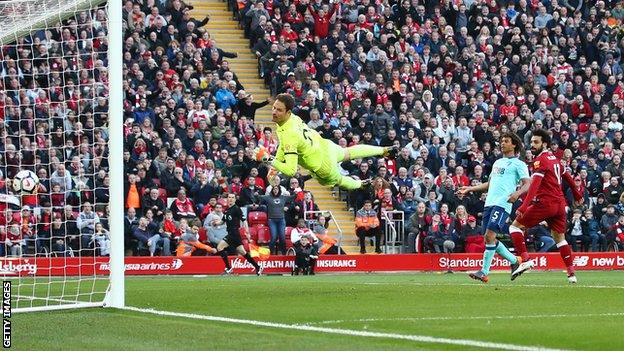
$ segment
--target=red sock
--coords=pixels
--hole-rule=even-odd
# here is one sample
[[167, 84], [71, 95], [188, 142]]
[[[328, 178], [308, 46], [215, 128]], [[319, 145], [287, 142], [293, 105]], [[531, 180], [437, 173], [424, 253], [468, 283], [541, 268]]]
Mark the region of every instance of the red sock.
[[556, 245], [558, 248], [561, 256], [566, 266], [568, 274], [568, 276], [574, 275], [575, 271], [573, 265], [573, 255], [571, 249], [566, 240], [562, 241]]
[[524, 235], [522, 231], [519, 228], [511, 226], [510, 229], [510, 235], [514, 245], [517, 255], [521, 257], [524, 262], [528, 261], [529, 257], [526, 246]]

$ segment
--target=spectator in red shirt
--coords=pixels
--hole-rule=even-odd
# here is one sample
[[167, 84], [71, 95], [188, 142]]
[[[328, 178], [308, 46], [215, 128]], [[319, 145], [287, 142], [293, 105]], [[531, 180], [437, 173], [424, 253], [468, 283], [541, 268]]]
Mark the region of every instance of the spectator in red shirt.
[[296, 41], [299, 38], [297, 33], [293, 30], [292, 29], [290, 24], [289, 23], [285, 23], [282, 30], [279, 36], [284, 38], [286, 42]]
[[464, 168], [461, 166], [457, 166], [455, 169], [455, 175], [452, 177], [455, 187], [469, 186], [470, 182], [470, 180], [464, 173]]
[[592, 110], [588, 102], [584, 101], [582, 96], [578, 95], [575, 100], [571, 105], [571, 113], [574, 120], [587, 118], [592, 116], [593, 114]]
[[322, 7], [317, 13], [311, 5], [308, 5], [308, 9], [314, 18], [314, 31], [315, 35], [322, 39], [326, 38], [329, 33], [330, 21], [334, 13], [338, 6], [338, 4], [331, 4], [330, 2], [331, 7], [327, 13]]
[[500, 109], [501, 117], [506, 118], [508, 114], [512, 114], [513, 116], [514, 117], [518, 115], [518, 108], [514, 103], [515, 100], [513, 96], [508, 96], [506, 99], [506, 104], [500, 107]]

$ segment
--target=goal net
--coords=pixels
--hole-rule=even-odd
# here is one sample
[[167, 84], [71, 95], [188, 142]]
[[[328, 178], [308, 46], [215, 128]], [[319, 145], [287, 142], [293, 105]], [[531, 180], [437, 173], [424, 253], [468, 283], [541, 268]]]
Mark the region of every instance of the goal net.
[[[110, 305], [117, 307], [123, 304], [122, 286], [111, 284], [110, 266], [118, 273], [123, 265], [123, 239], [123, 209], [109, 206], [119, 197], [118, 185], [121, 180], [111, 175], [121, 173], [115, 159], [121, 160], [121, 148], [114, 143], [121, 137], [121, 123], [116, 119], [113, 86], [121, 86], [115, 66], [121, 66], [120, 43], [118, 56], [112, 55], [111, 35], [121, 33], [121, 21], [113, 22], [109, 6], [116, 5], [121, 13], [121, 3], [98, 0], [14, 0], [0, 2], [0, 137], [0, 275], [11, 282], [13, 312]], [[108, 64], [118, 59], [118, 65]], [[111, 297], [116, 294], [117, 302]]]

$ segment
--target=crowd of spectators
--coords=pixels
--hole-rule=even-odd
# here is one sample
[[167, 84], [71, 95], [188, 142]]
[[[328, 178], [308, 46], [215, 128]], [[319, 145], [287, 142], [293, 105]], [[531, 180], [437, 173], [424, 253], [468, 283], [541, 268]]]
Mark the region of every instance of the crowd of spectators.
[[[295, 113], [325, 137], [343, 146], [363, 143], [403, 148], [396, 159], [365, 159], [340, 164], [343, 173], [374, 181], [371, 187], [348, 194], [348, 205], [356, 212], [370, 199], [376, 212], [398, 210], [405, 213], [406, 232], [443, 240], [428, 240], [423, 250], [444, 250], [438, 243], [453, 240], [456, 252], [471, 247], [468, 237], [478, 235], [484, 195], [456, 196], [456, 187], [486, 181], [494, 160], [500, 156], [499, 139], [502, 132], [513, 131], [528, 141], [532, 130], [543, 127], [553, 132], [553, 151], [574, 175], [586, 198], [581, 213], [570, 211], [570, 239], [586, 248], [602, 251], [622, 237], [624, 222], [622, 121], [624, 112], [622, 2], [569, 0], [531, 1], [381, 1], [359, 0], [229, 1], [230, 8], [241, 23], [260, 64], [259, 73], [273, 94], [289, 92], [297, 99]], [[174, 252], [176, 238], [206, 228], [206, 244], [219, 236], [222, 193], [235, 192], [242, 207], [250, 211], [267, 209], [262, 196], [284, 196], [284, 224], [294, 227], [305, 211], [318, 209], [310, 193], [303, 192], [305, 177], [265, 180], [266, 167], [253, 160], [253, 147], [263, 145], [273, 152], [278, 144], [270, 129], [259, 130], [254, 123], [255, 111], [271, 101], [254, 102], [226, 61], [238, 54], [221, 50], [205, 26], [211, 18], [194, 19], [191, 5], [178, 0], [129, 0], [124, 3], [123, 86], [124, 98], [124, 143], [126, 248], [157, 254]], [[0, 228], [4, 251], [17, 254], [28, 237], [36, 250], [46, 249], [62, 256], [70, 250], [97, 249], [105, 255], [108, 237], [108, 100], [107, 18], [104, 7], [80, 12], [57, 26], [35, 32], [1, 48], [0, 141], [2, 182], [7, 185], [19, 169], [31, 169], [41, 178], [39, 193], [7, 207]], [[280, 233], [274, 233], [273, 251], [283, 251]], [[534, 237], [539, 249], [548, 244], [546, 235]], [[283, 219], [273, 216], [272, 227], [281, 232]], [[520, 155], [530, 163], [531, 153]]]
[[[297, 99], [295, 113], [324, 136], [343, 146], [362, 143], [386, 146], [397, 145], [404, 148], [397, 159], [369, 159], [341, 164], [343, 172], [365, 179], [373, 179], [373, 187], [349, 194], [349, 208], [366, 212], [366, 200], [372, 200], [375, 211], [404, 211], [408, 251], [442, 251], [442, 242], [452, 240], [456, 251], [477, 247], [472, 237], [479, 235], [485, 194], [456, 195], [457, 187], [486, 181], [494, 161], [500, 156], [499, 141], [501, 133], [511, 131], [520, 135], [528, 146], [532, 130], [544, 128], [553, 132], [552, 150], [575, 176], [576, 183], [585, 195], [583, 209], [570, 210], [568, 238], [577, 249], [604, 250], [618, 240], [618, 216], [624, 215], [622, 151], [622, 121], [624, 117], [623, 27], [624, 9], [622, 1], [549, 0], [545, 1], [448, 0], [438, 1], [303, 0], [285, 1], [228, 0], [231, 7], [242, 23], [261, 67], [259, 73], [274, 94], [288, 92]], [[528, 240], [534, 241], [536, 250], [547, 250], [553, 245], [547, 228], [533, 227]], [[362, 245], [366, 236], [377, 237], [376, 229], [363, 225], [356, 229]], [[519, 155], [530, 165], [533, 156], [528, 152]], [[573, 208], [571, 192], [565, 188], [568, 204]], [[414, 237], [429, 238], [418, 244]]]

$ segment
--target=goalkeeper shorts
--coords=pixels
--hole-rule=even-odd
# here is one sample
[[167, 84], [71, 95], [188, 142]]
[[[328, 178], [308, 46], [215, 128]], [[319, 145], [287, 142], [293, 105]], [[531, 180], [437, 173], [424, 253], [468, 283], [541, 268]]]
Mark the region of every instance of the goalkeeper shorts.
[[343, 148], [329, 140], [323, 139], [324, 146], [323, 149], [326, 154], [318, 156], [322, 159], [320, 167], [316, 170], [311, 172], [312, 176], [323, 186], [333, 186], [339, 183], [342, 176], [337, 165], [340, 162], [344, 159], [345, 151]]

